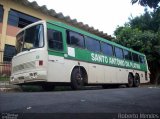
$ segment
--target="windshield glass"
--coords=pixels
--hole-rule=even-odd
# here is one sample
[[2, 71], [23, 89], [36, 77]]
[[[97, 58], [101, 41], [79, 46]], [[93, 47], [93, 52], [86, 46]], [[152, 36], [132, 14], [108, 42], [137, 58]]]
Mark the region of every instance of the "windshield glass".
[[44, 46], [44, 33], [43, 26], [42, 24], [38, 24], [40, 25], [33, 26], [25, 30], [18, 34], [16, 38], [17, 38], [17, 42], [16, 46], [17, 52], [18, 53], [22, 51], [33, 49], [38, 48], [40, 48]]

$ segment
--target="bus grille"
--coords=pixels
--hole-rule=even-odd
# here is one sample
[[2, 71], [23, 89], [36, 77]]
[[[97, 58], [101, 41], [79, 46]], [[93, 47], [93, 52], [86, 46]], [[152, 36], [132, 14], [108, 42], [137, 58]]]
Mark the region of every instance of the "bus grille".
[[24, 70], [32, 69], [36, 67], [35, 61], [30, 62], [25, 63], [15, 66], [13, 66], [13, 68], [12, 72], [14, 73], [19, 71]]

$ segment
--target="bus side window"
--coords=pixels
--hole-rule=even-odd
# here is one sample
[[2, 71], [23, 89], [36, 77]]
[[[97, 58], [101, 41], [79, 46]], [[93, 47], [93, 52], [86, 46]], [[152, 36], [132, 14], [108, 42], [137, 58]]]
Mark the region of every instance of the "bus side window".
[[121, 48], [115, 47], [115, 56], [118, 58], [123, 59], [124, 58], [123, 54], [123, 50]]
[[130, 52], [126, 50], [124, 50], [124, 56], [126, 60], [132, 60], [131, 52]]
[[85, 37], [86, 43], [86, 48], [91, 51], [96, 52], [100, 52], [100, 42], [97, 40], [93, 38], [85, 36], [87, 37]]
[[109, 44], [103, 42], [102, 41], [101, 46], [102, 53], [108, 56], [113, 56], [113, 46]]
[[47, 30], [48, 41], [48, 45], [49, 49], [51, 49], [61, 51], [63, 50], [63, 44], [62, 33], [58, 31], [50, 29]]
[[140, 62], [140, 63], [145, 64], [145, 61], [144, 56], [139, 56]]
[[84, 39], [83, 35], [80, 34], [75, 32], [69, 31], [67, 31], [67, 44], [75, 46], [82, 48], [84, 48]]
[[132, 53], [132, 58], [134, 62], [138, 62], [139, 64], [139, 59], [138, 54]]

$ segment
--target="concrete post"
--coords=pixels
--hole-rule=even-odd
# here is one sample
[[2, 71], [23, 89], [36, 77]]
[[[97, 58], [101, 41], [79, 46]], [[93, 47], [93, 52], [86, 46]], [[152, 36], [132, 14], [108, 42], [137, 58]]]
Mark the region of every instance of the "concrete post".
[[[2, 30], [2, 34], [0, 42], [0, 50], [3, 51], [4, 51], [5, 42], [6, 36], [7, 32], [6, 34], [7, 28], [8, 16], [10, 8], [9, 8], [5, 6], [3, 6], [4, 11], [3, 18]], [[1, 52], [0, 58], [0, 62], [3, 62], [3, 58], [4, 52]]]

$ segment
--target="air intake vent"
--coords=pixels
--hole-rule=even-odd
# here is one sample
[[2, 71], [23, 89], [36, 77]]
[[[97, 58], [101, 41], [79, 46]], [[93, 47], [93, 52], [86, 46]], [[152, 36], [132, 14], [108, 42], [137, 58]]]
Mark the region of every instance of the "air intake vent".
[[14, 66], [12, 71], [14, 72], [12, 73], [15, 73], [22, 70], [26, 70], [35, 68], [36, 64], [35, 65], [35, 61], [30, 62], [25, 63], [15, 66]]

